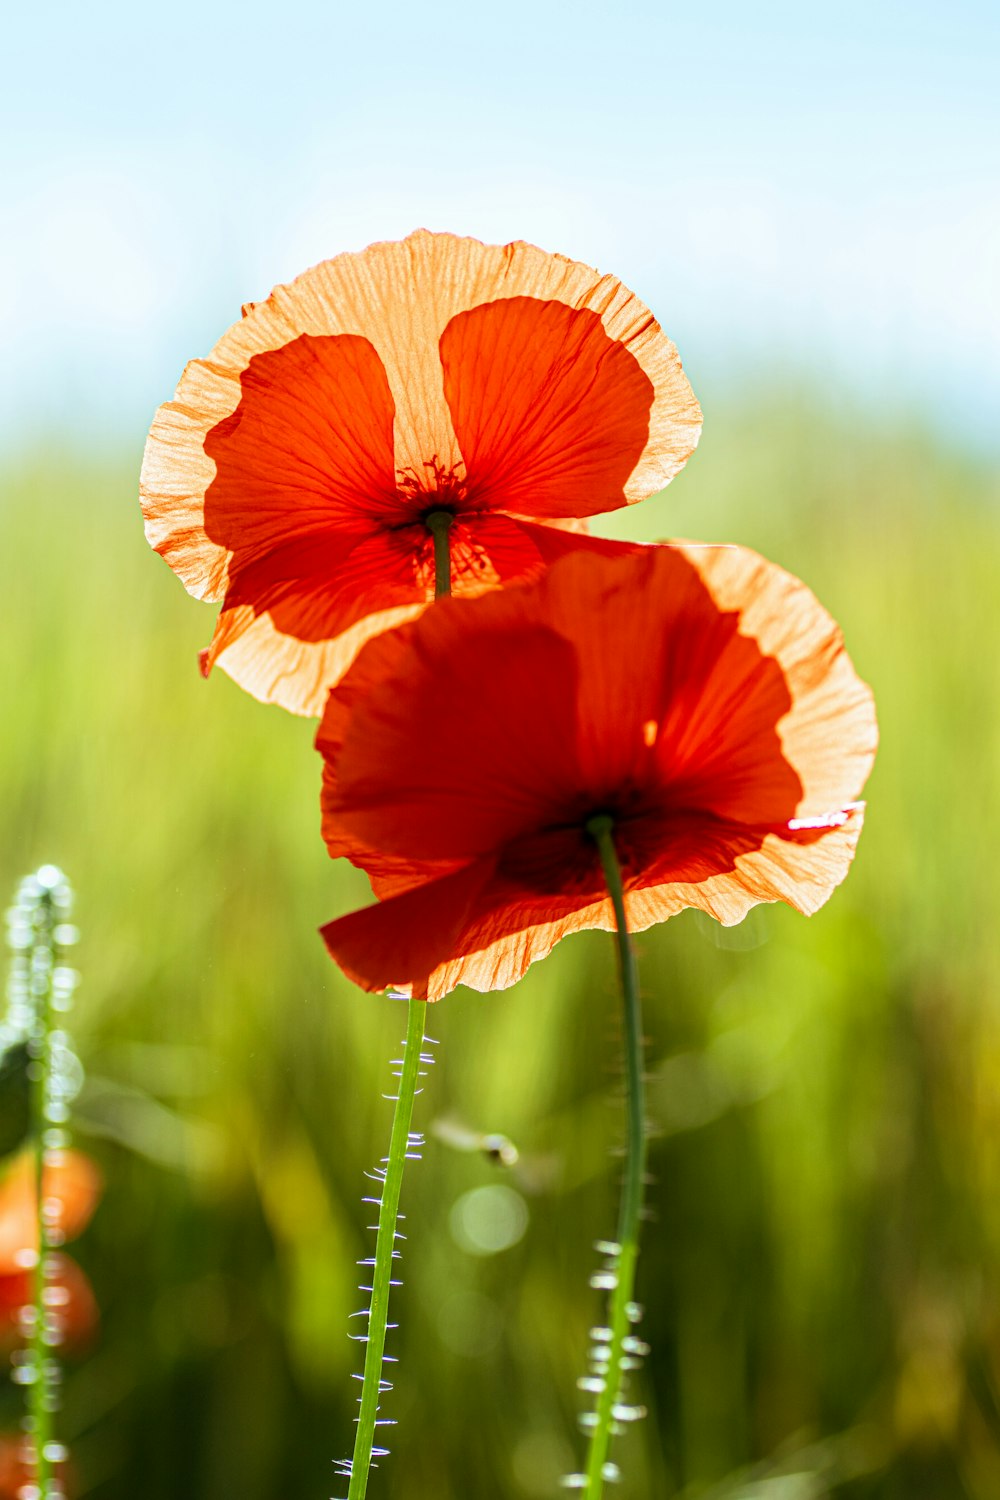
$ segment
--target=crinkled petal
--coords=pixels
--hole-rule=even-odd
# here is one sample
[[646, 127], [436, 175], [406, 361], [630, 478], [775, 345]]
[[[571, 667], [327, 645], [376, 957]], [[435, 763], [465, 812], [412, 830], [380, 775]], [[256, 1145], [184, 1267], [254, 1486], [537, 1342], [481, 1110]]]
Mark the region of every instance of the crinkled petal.
[[435, 998], [433, 976], [442, 959], [460, 937], [493, 872], [493, 861], [488, 859], [459, 869], [328, 924], [320, 930], [329, 952], [348, 977], [368, 991], [381, 991], [391, 987], [405, 988], [420, 998]]
[[[611, 901], [587, 879], [574, 883], [571, 871], [567, 889], [539, 892], [513, 882], [509, 856], [500, 870], [488, 861], [463, 866], [327, 925], [322, 932], [331, 956], [354, 982], [372, 993], [390, 988], [434, 1002], [461, 984], [485, 993], [511, 986], [566, 935], [589, 929], [614, 930], [615, 918]], [[727, 926], [739, 922], [753, 905], [780, 900], [809, 915], [820, 907], [848, 872], [862, 824], [862, 809], [854, 806], [839, 822], [822, 829], [775, 832], [703, 824], [700, 837], [693, 827], [624, 895], [629, 931], [640, 932], [688, 908], [701, 909]]]
[[261, 702], [276, 703], [296, 714], [319, 716], [332, 684], [340, 679], [367, 641], [408, 621], [423, 610], [423, 605], [410, 605], [367, 615], [330, 640], [306, 641], [278, 632], [268, 612], [258, 615], [248, 606], [221, 612], [212, 646], [201, 654], [202, 669], [206, 674], [215, 663], [246, 691]]
[[[776, 661], [787, 688], [790, 704], [776, 725], [782, 753], [802, 785], [793, 818], [823, 817], [843, 809], [857, 798], [871, 770], [879, 740], [872, 690], [859, 678], [846, 651], [840, 628], [803, 582], [752, 551], [743, 547], [687, 544], [678, 549], [692, 562], [720, 610], [739, 610], [740, 634], [755, 640], [761, 654]], [[753, 704], [755, 714], [764, 711], [760, 696]], [[773, 697], [766, 712], [774, 708]]]
[[[646, 441], [623, 488], [627, 501], [640, 499], [662, 487], [690, 455], [700, 434], [701, 414], [673, 346], [644, 305], [615, 278], [521, 242], [496, 247], [449, 235], [419, 231], [399, 243], [383, 243], [323, 262], [255, 305], [219, 341], [208, 358], [188, 364], [172, 401], [159, 408], [147, 442], [141, 484], [147, 536], [197, 597], [219, 599], [226, 593], [231, 558], [238, 547], [255, 548], [282, 527], [269, 510], [273, 489], [301, 494], [307, 525], [340, 508], [340, 479], [359, 481], [358, 506], [363, 515], [379, 509], [387, 483], [407, 474], [419, 478], [432, 460], [443, 474], [462, 474], [465, 464], [445, 395], [440, 341], [452, 321], [473, 309], [513, 298], [560, 304], [597, 316], [608, 340], [625, 351], [653, 389]], [[248, 392], [272, 390], [297, 444], [283, 447], [279, 424], [255, 423], [253, 444], [245, 444], [232, 424]], [[245, 515], [235, 547], [231, 523], [240, 489], [215, 488], [222, 450], [231, 456], [234, 442], [241, 452], [239, 480], [249, 479], [255, 499], [264, 487], [265, 516]], [[254, 448], [265, 464], [262, 479], [245, 470]], [[387, 416], [391, 413], [392, 448], [387, 452]]]
[[856, 848], [863, 821], [863, 806], [855, 803], [819, 826], [770, 829], [706, 821], [692, 827], [684, 848], [666, 840], [660, 856], [653, 859], [636, 886], [626, 895], [629, 928], [637, 931], [663, 921], [689, 907], [699, 908], [726, 926], [740, 922], [753, 905], [781, 901], [808, 915], [819, 909], [846, 876]]
[[429, 1000], [437, 1000], [461, 983], [482, 991], [508, 987], [519, 979], [533, 961], [545, 956], [564, 934], [589, 926], [614, 926], [612, 903], [581, 893], [538, 895], [520, 891], [496, 869], [494, 861], [482, 859], [326, 925], [321, 931], [329, 952], [348, 977], [371, 993], [391, 988]]

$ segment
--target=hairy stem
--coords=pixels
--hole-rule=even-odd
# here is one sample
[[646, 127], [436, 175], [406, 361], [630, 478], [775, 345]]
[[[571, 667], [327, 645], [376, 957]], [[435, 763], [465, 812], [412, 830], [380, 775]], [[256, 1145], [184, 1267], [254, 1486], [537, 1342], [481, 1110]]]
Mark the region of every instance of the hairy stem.
[[618, 1223], [617, 1246], [609, 1247], [612, 1259], [607, 1352], [607, 1371], [594, 1414], [587, 1459], [585, 1493], [588, 1500], [600, 1500], [607, 1472], [610, 1440], [616, 1427], [638, 1412], [623, 1404], [622, 1375], [633, 1364], [627, 1357], [632, 1327], [639, 1315], [633, 1298], [646, 1165], [646, 1149], [642, 1023], [637, 967], [627, 927], [621, 871], [613, 839], [613, 819], [602, 813], [588, 820], [587, 830], [596, 843], [616, 919], [619, 964], [623, 998], [627, 1121], [625, 1171]]
[[[390, 1146], [382, 1182], [365, 1350], [365, 1359], [357, 1430], [350, 1471], [348, 1500], [364, 1500], [373, 1456], [379, 1397], [386, 1385], [382, 1374], [400, 1195], [404, 1168], [413, 1142], [410, 1129], [424, 1041], [426, 1001], [411, 998], [408, 1002], [407, 1028], [390, 1138]], [[450, 595], [450, 555], [449, 532], [453, 517], [449, 511], [432, 511], [424, 522], [433, 536], [435, 561], [435, 599]]]
[[34, 1158], [35, 1202], [38, 1243], [38, 1252], [33, 1266], [30, 1353], [33, 1378], [27, 1389], [27, 1405], [34, 1458], [35, 1480], [41, 1500], [48, 1500], [53, 1474], [51, 1459], [53, 1392], [51, 1378], [54, 1351], [46, 1345], [48, 1314], [46, 1292], [51, 1250], [45, 1206], [45, 1167], [48, 1100], [51, 1071], [52, 983], [56, 913], [51, 891], [43, 888], [40, 896], [37, 919], [36, 955], [45, 954], [48, 963], [35, 965], [35, 1015], [29, 1042], [31, 1061], [29, 1073], [31, 1136]]
[[[54, 1013], [68, 1011], [77, 975], [62, 962], [65, 947], [76, 941], [76, 931], [68, 922], [73, 896], [63, 872], [46, 864], [20, 882], [8, 919], [12, 953], [6, 1014], [0, 1022], [0, 1047], [8, 1091], [17, 1078], [18, 1115], [15, 1130], [23, 1135], [33, 1162], [34, 1237], [18, 1244], [18, 1263], [27, 1273], [27, 1290], [19, 1321], [26, 1347], [14, 1350], [12, 1379], [25, 1388], [24, 1444], [33, 1482], [22, 1489], [39, 1500], [58, 1500], [64, 1493], [56, 1471], [65, 1450], [53, 1439], [61, 1373], [57, 1352], [65, 1332], [63, 1311], [51, 1284], [54, 1270], [53, 1246], [61, 1241], [58, 1204], [47, 1197], [48, 1165], [68, 1141], [63, 1126], [78, 1082], [74, 1083], [69, 1042]], [[8, 1093], [4, 1111], [8, 1126], [10, 1097]]]
[[407, 1029], [389, 1147], [379, 1205], [378, 1224], [361, 1398], [354, 1452], [351, 1468], [348, 1500], [363, 1500], [371, 1465], [379, 1399], [383, 1386], [382, 1371], [399, 1202], [404, 1169], [411, 1143], [410, 1128], [424, 1036], [425, 1001], [411, 999], [408, 1003]]

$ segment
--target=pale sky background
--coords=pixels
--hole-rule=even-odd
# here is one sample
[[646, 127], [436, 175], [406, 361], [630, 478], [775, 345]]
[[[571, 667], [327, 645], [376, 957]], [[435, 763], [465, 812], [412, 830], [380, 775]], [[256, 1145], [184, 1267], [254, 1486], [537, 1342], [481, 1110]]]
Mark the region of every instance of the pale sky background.
[[508, 4], [290, 3], [56, 4], [11, 7], [4, 23], [0, 110], [0, 436], [9, 451], [53, 429], [141, 443], [154, 406], [171, 394], [186, 358], [205, 353], [241, 307], [319, 259], [424, 225], [502, 241], [521, 237], [617, 273], [648, 303], [676, 341], [700, 396], [755, 381], [780, 364], [889, 410], [912, 407], [961, 441], [1000, 450], [1000, 2], [819, 4], [712, 2], [697, 5], [509, 0]]

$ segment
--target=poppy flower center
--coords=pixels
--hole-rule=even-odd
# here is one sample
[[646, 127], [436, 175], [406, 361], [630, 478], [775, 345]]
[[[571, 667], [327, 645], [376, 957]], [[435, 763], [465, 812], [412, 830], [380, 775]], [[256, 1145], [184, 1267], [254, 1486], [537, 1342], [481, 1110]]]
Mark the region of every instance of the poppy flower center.
[[397, 492], [401, 499], [413, 508], [412, 518], [426, 523], [430, 515], [438, 511], [453, 514], [465, 507], [467, 492], [466, 478], [462, 466], [446, 469], [435, 455], [423, 463], [421, 470], [414, 468], [397, 470]]
[[586, 832], [595, 842], [599, 842], [601, 838], [612, 831], [615, 821], [613, 815], [604, 811], [599, 811], [585, 818], [584, 827]]

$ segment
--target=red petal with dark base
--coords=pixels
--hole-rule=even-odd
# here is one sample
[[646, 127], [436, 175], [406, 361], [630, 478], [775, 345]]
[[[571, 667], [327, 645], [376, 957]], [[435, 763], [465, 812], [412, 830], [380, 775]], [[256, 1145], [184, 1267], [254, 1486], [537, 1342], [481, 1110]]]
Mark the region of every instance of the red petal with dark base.
[[[742, 548], [661, 547], [610, 559], [579, 553], [558, 562], [538, 583], [471, 601], [445, 600], [391, 641], [374, 643], [332, 696], [318, 744], [325, 754], [324, 831], [331, 849], [372, 870], [387, 901], [327, 929], [330, 951], [342, 959], [341, 934], [351, 933], [350, 974], [367, 988], [410, 984], [435, 999], [460, 982], [484, 989], [509, 984], [568, 931], [613, 923], [586, 819], [598, 810], [610, 814], [623, 871], [629, 924], [637, 930], [694, 905], [730, 924], [758, 901], [782, 900], [807, 913], [819, 907], [847, 872], [862, 820], [855, 799], [872, 761], [877, 736], [870, 693], [850, 668], [835, 625], [801, 583]], [[405, 953], [390, 929], [396, 920], [419, 946], [420, 971], [406, 972]], [[455, 910], [442, 911], [439, 896], [454, 891]], [[492, 858], [495, 873], [486, 881], [480, 873]]]
[[236, 410], [207, 433], [204, 450], [216, 465], [216, 476], [205, 495], [204, 522], [207, 538], [230, 550], [230, 578], [249, 565], [262, 562], [290, 541], [345, 531], [357, 537], [367, 534], [398, 508], [393, 439], [394, 405], [382, 362], [368, 339], [350, 335], [316, 337], [304, 334], [280, 348], [253, 356], [240, 378], [241, 396]]
[[646, 446], [655, 387], [623, 343], [609, 337], [596, 311], [528, 297], [513, 297], [477, 306], [454, 317], [440, 340], [445, 392], [465, 465], [468, 498], [477, 505], [533, 517], [579, 517], [600, 513], [627, 504], [624, 488]]

